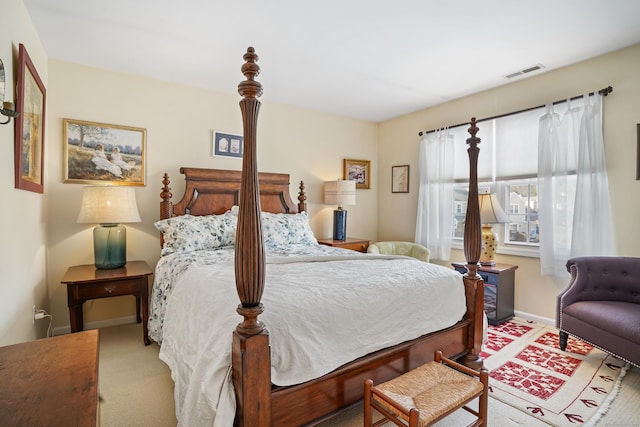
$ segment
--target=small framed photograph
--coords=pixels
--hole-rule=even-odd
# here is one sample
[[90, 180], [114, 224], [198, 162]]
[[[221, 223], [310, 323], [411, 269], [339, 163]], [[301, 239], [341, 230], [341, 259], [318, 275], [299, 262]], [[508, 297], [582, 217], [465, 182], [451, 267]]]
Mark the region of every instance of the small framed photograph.
[[14, 161], [15, 181], [15, 188], [40, 193], [44, 192], [44, 159], [45, 125], [46, 90], [24, 45], [19, 43], [19, 55], [16, 110], [19, 114], [15, 119]]
[[243, 136], [241, 135], [225, 132], [217, 131], [213, 131], [213, 145], [212, 156], [218, 156], [234, 158], [243, 158]]
[[343, 180], [352, 180], [356, 181], [356, 189], [370, 189], [370, 161], [364, 160], [344, 159], [344, 165]]
[[145, 186], [146, 134], [146, 129], [117, 125], [69, 119], [63, 119], [64, 175], [64, 182], [69, 183], [104, 184], [130, 186]]
[[409, 177], [410, 165], [401, 165], [399, 166], [392, 166], [392, 193], [409, 193]]

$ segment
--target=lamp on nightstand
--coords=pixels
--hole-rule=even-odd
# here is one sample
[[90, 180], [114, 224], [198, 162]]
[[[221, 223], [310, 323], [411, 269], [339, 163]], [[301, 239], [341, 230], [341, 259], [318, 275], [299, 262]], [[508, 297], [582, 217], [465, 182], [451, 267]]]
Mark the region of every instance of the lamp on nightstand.
[[509, 218], [500, 205], [495, 194], [479, 194], [480, 218], [482, 225], [482, 248], [479, 261], [482, 266], [491, 266], [495, 265], [494, 257], [498, 246], [498, 237], [492, 228], [492, 224], [509, 222]]
[[95, 223], [100, 224], [93, 229], [95, 266], [99, 269], [111, 269], [123, 267], [126, 263], [126, 228], [119, 223], [141, 222], [137, 206], [134, 189], [130, 187], [108, 186], [90, 186], [84, 188], [80, 212], [77, 219], [77, 223]]
[[338, 205], [338, 209], [334, 210], [333, 223], [333, 240], [346, 240], [346, 231], [347, 211], [342, 208], [342, 205], [356, 205], [356, 182], [349, 180], [337, 180], [325, 182], [324, 189], [324, 200], [325, 204]]

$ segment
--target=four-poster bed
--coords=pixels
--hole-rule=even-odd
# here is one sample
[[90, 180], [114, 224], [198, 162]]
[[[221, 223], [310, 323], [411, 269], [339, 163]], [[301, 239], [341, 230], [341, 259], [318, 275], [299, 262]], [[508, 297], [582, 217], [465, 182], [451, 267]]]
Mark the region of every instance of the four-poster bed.
[[[242, 171], [181, 168], [186, 180], [185, 193], [179, 202], [172, 204], [168, 174], [164, 175], [159, 229], [163, 232], [164, 244], [163, 255], [167, 253], [167, 238], [175, 242], [175, 227], [169, 231], [169, 222], [182, 216], [196, 222], [196, 217], [214, 215], [221, 227], [233, 225], [235, 234], [232, 261], [234, 274], [205, 271], [211, 286], [201, 285], [196, 296], [188, 295], [188, 285], [182, 282], [174, 289], [154, 285], [150, 331], [153, 339], [162, 343], [161, 356], [170, 365], [176, 386], [176, 403], [179, 421], [184, 425], [180, 412], [187, 413], [178, 391], [186, 396], [207, 386], [186, 384], [180, 379], [185, 370], [190, 377], [210, 375], [212, 370], [198, 359], [208, 359], [210, 355], [202, 352], [186, 361], [177, 361], [180, 352], [193, 344], [181, 340], [195, 328], [200, 340], [211, 341], [205, 334], [208, 319], [197, 315], [196, 320], [184, 320], [187, 311], [223, 311], [213, 301], [203, 302], [209, 289], [216, 287], [224, 274], [235, 277], [236, 294], [235, 325], [230, 352], [231, 372], [220, 373], [232, 379], [235, 407], [235, 426], [286, 426], [315, 424], [362, 400], [364, 380], [371, 378], [377, 383], [383, 382], [433, 359], [435, 350], [441, 350], [446, 357], [458, 358], [471, 367], [479, 369], [483, 363], [479, 355], [483, 332], [483, 283], [477, 272], [481, 238], [476, 172], [479, 140], [474, 118], [469, 131], [470, 183], [464, 246], [469, 271], [461, 278], [454, 270], [415, 260], [392, 259], [363, 254], [348, 255], [344, 249], [323, 247], [330, 260], [297, 258], [292, 262], [274, 258], [280, 248], [272, 249], [274, 218], [265, 212], [276, 214], [278, 225], [283, 222], [281, 215], [306, 221], [304, 185], [300, 183], [297, 205], [292, 202], [289, 191], [289, 174], [259, 173], [256, 160], [256, 127], [262, 87], [254, 78], [258, 75], [257, 54], [249, 47], [241, 70], [247, 79], [239, 84], [244, 128], [244, 154]], [[282, 380], [283, 376], [275, 367], [282, 357], [276, 350], [283, 345], [274, 316], [285, 316], [286, 307], [276, 307], [276, 299], [286, 299], [286, 292], [274, 298], [278, 282], [296, 282], [287, 273], [288, 266], [295, 265], [300, 269], [324, 268], [325, 282], [332, 281], [331, 270], [342, 270], [342, 266], [361, 269], [362, 261], [388, 266], [392, 263], [412, 263], [408, 266], [397, 264], [400, 269], [415, 271], [414, 280], [425, 286], [429, 286], [426, 276], [437, 276], [438, 283], [426, 293], [436, 296], [436, 289], [446, 289], [441, 305], [449, 298], [454, 307], [442, 311], [425, 304], [415, 311], [419, 315], [410, 323], [424, 332], [403, 339], [401, 334], [392, 345], [382, 345], [375, 350], [341, 362], [329, 371], [311, 377], [299, 383]], [[339, 335], [325, 319], [329, 317], [317, 301], [297, 299], [292, 303], [302, 314], [301, 318], [285, 320], [286, 328], [295, 323], [304, 323], [318, 317], [304, 338], [313, 340], [327, 331]], [[342, 312], [353, 317], [375, 316], [367, 320], [371, 324], [390, 302], [389, 295], [382, 297], [380, 312], [359, 312], [358, 298], [369, 298], [363, 288], [335, 297], [334, 305], [343, 305]], [[303, 358], [306, 347], [318, 344], [305, 341], [293, 351], [294, 359]], [[399, 293], [400, 285], [381, 275], [395, 294]], [[386, 335], [395, 335], [397, 329], [412, 329], [408, 326], [384, 330], [386, 323], [380, 329]], [[189, 277], [191, 270], [204, 269], [207, 260], [182, 275]], [[187, 301], [188, 309], [177, 308], [180, 298]], [[376, 333], [358, 326], [363, 336]], [[444, 311], [457, 311], [453, 318], [446, 318]], [[326, 284], [314, 284], [309, 293], [321, 288]], [[190, 251], [186, 257], [193, 261], [199, 257]], [[158, 307], [166, 304], [166, 319]], [[203, 421], [204, 417], [189, 419], [190, 423]], [[428, 318], [429, 326], [422, 324], [422, 318]], [[187, 270], [184, 265], [171, 270]], [[374, 307], [376, 303], [368, 299], [366, 303]], [[343, 262], [338, 269], [332, 262]], [[453, 279], [452, 286], [442, 284]], [[301, 277], [299, 285], [309, 280]], [[316, 348], [331, 347], [323, 343]], [[174, 347], [173, 353], [163, 349]], [[213, 300], [226, 298], [218, 295]], [[328, 293], [339, 292], [332, 288]]]

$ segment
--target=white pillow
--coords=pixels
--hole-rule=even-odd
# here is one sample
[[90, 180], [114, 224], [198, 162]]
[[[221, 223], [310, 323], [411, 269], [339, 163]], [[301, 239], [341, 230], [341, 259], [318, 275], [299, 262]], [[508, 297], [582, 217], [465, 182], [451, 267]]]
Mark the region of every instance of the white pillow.
[[236, 232], [237, 216], [230, 211], [220, 215], [195, 216], [189, 215], [179, 216], [155, 222], [156, 228], [163, 233], [164, 242], [161, 257], [175, 252], [188, 252], [214, 249], [225, 246], [234, 245]]

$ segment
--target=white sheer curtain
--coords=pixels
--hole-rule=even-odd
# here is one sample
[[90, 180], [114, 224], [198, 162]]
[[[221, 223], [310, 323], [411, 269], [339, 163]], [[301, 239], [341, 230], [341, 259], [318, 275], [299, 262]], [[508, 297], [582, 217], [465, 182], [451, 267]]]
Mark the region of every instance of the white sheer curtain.
[[425, 246], [430, 250], [432, 260], [450, 260], [453, 213], [453, 193], [455, 164], [454, 160], [455, 146], [455, 137], [446, 129], [425, 135], [420, 142], [419, 159], [419, 170], [420, 180], [415, 239], [416, 242]]
[[[538, 143], [538, 174], [540, 241], [540, 258], [542, 275], [566, 276], [565, 262], [571, 257], [586, 255], [614, 255], [615, 251], [602, 128], [602, 95], [584, 96], [580, 101], [567, 101], [567, 110], [561, 117], [554, 105], [548, 105], [546, 114], [540, 117]], [[569, 175], [574, 169], [576, 174], [575, 180]]]

